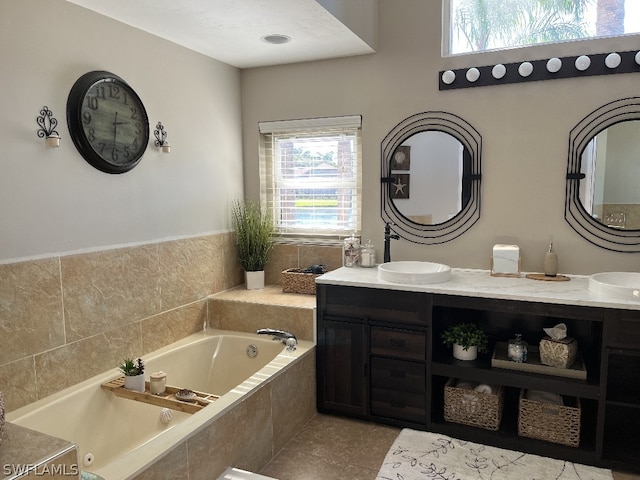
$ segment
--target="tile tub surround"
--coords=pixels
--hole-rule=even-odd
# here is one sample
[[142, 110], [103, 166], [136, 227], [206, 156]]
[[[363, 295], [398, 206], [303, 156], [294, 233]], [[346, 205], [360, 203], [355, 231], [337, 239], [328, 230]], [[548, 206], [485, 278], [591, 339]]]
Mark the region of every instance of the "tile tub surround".
[[[273, 455], [273, 449], [279, 449], [315, 412], [315, 346], [310, 342], [300, 342], [295, 352], [286, 351], [284, 346], [255, 335], [211, 330], [205, 333], [200, 332], [161, 349], [144, 358], [150, 370], [156, 370], [169, 361], [165, 369], [177, 384], [192, 383], [202, 390], [223, 395], [212, 404], [192, 415], [178, 414], [168, 428], [160, 424], [157, 418], [161, 408], [127, 399], [119, 398], [101, 389], [100, 385], [118, 375], [116, 368], [11, 413], [8, 418], [13, 422], [76, 442], [80, 458], [90, 452], [95, 453], [95, 462], [87, 469], [107, 479], [122, 480], [136, 477], [151, 468], [147, 478], [183, 478], [173, 468], [184, 468], [184, 478], [208, 478], [212, 469], [221, 472], [230, 464], [242, 464], [252, 468], [261, 468]], [[245, 368], [260, 368], [248, 378], [242, 378], [236, 386], [226, 385], [228, 365], [219, 365], [216, 373], [216, 361], [234, 361], [227, 354], [236, 355]], [[199, 364], [210, 361], [210, 348], [217, 345], [220, 340], [223, 354], [213, 361], [211, 371], [207, 368], [199, 374], [190, 368], [194, 361]], [[268, 355], [260, 360], [242, 359], [244, 342], [257, 344]], [[88, 421], [71, 426], [63, 420], [72, 412], [80, 412]], [[171, 468], [156, 463], [163, 455], [172, 458]], [[217, 378], [214, 386], [206, 387], [210, 374]], [[131, 426], [139, 419], [140, 429], [131, 432]], [[161, 476], [163, 471], [172, 471], [171, 476]], [[278, 354], [272, 359], [265, 347], [273, 354]], [[181, 457], [181, 453], [188, 454], [188, 458]]]
[[274, 328], [289, 331], [295, 334], [298, 339], [314, 341], [315, 337], [315, 317], [316, 297], [312, 295], [283, 293], [281, 285], [268, 285], [262, 290], [248, 290], [242, 286], [208, 297], [209, 326], [216, 329], [231, 330], [255, 333], [258, 328]]
[[[77, 452], [76, 447], [73, 443], [53, 437], [13, 424], [7, 423], [4, 435], [4, 440], [0, 449], [0, 479], [17, 478], [27, 477], [27, 475], [21, 475], [27, 465], [34, 465], [38, 473], [42, 476], [50, 479], [79, 478]], [[27, 478], [33, 478], [33, 473]]]
[[521, 277], [494, 277], [486, 270], [453, 268], [450, 281], [438, 284], [416, 285], [388, 283], [378, 279], [377, 269], [357, 268], [347, 268], [343, 267], [316, 278], [316, 283], [349, 286], [430, 293], [474, 297], [526, 301], [569, 305], [636, 310], [640, 310], [640, 302], [614, 299], [597, 295], [588, 291], [588, 276], [578, 275], [568, 275], [571, 280], [562, 282], [552, 282], [527, 279], [524, 272]]
[[240, 285], [243, 281], [242, 270], [236, 259], [235, 245], [232, 232], [94, 252], [25, 261], [0, 265], [0, 364], [0, 382], [8, 412], [112, 368], [126, 356], [143, 355], [202, 329], [207, 317], [207, 296]]

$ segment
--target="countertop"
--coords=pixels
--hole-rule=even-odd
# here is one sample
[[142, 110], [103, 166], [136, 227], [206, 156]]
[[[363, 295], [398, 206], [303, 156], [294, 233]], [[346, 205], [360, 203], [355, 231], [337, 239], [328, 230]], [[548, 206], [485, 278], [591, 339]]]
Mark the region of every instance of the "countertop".
[[640, 310], [640, 302], [615, 299], [594, 294], [588, 290], [588, 276], [576, 275], [567, 275], [570, 281], [544, 281], [528, 279], [523, 272], [520, 277], [501, 277], [491, 276], [488, 270], [453, 268], [450, 280], [445, 283], [418, 285], [390, 283], [378, 279], [378, 268], [352, 268], [342, 267], [315, 278], [317, 284], [352, 286], [394, 290], [423, 292], [438, 294], [535, 302], [631, 310]]

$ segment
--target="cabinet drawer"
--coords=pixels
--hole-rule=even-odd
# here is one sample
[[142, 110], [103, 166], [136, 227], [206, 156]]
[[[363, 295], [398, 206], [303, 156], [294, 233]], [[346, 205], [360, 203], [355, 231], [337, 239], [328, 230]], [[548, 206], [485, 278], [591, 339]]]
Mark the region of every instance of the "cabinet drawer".
[[377, 388], [371, 388], [371, 414], [375, 415], [422, 423], [426, 423], [426, 398], [424, 394], [411, 393]]
[[424, 364], [384, 358], [372, 357], [371, 362], [371, 383], [373, 387], [377, 387], [408, 392], [421, 393], [425, 394], [426, 388], [426, 373]]
[[631, 313], [628, 314], [622, 313], [614, 319], [610, 319], [605, 322], [606, 340], [607, 346], [637, 349], [640, 349], [640, 315]]
[[405, 330], [393, 329], [378, 327], [371, 327], [371, 353], [377, 355], [384, 355], [416, 360], [425, 361], [426, 355], [426, 334], [424, 333]]

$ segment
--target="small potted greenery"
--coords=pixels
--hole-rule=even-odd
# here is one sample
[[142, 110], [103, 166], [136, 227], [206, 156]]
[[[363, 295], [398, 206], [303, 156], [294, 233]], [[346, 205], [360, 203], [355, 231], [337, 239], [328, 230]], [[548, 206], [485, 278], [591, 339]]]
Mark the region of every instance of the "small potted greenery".
[[273, 219], [269, 211], [263, 210], [257, 202], [249, 201], [235, 201], [232, 206], [232, 225], [235, 232], [238, 252], [238, 258], [245, 271], [246, 289], [259, 289], [264, 287], [264, 268], [268, 261], [270, 252], [274, 244], [273, 237], [275, 226]]
[[145, 387], [144, 364], [141, 358], [134, 360], [131, 358], [125, 358], [124, 362], [119, 367], [125, 377], [124, 380], [124, 387], [130, 390], [145, 392]]
[[477, 358], [477, 353], [488, 353], [488, 336], [483, 330], [472, 323], [464, 323], [456, 325], [450, 327], [443, 332], [442, 337], [443, 343], [449, 347], [453, 346], [453, 356], [458, 359], [463, 360], [473, 360]]

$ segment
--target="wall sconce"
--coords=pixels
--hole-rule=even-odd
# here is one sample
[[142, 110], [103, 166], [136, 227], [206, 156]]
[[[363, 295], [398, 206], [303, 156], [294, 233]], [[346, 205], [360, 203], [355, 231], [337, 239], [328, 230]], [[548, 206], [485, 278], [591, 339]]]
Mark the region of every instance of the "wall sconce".
[[164, 127], [161, 122], [158, 122], [156, 126], [156, 130], [154, 130], [154, 135], [156, 139], [154, 143], [155, 146], [161, 148], [163, 153], [170, 153], [171, 145], [166, 141], [167, 133]]
[[36, 135], [40, 138], [45, 138], [46, 147], [60, 147], [60, 137], [58, 133], [55, 129], [58, 123], [57, 119], [53, 118], [53, 112], [46, 106], [44, 106], [36, 120], [39, 128]]

